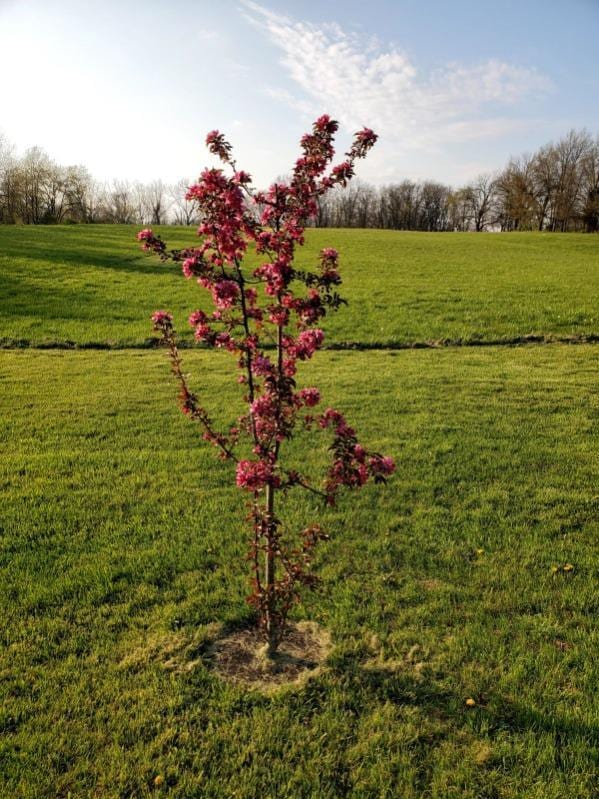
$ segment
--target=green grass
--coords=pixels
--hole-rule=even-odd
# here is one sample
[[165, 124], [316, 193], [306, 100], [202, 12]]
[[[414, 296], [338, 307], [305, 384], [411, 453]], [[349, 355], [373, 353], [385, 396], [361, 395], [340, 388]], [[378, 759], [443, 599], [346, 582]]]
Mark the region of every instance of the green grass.
[[[325, 401], [345, 410], [366, 443], [396, 457], [399, 471], [387, 487], [370, 486], [323, 513], [312, 497], [290, 496], [281, 512], [295, 526], [321, 518], [333, 539], [319, 551], [320, 597], [308, 596], [295, 616], [315, 619], [332, 633], [333, 649], [326, 670], [306, 686], [269, 697], [224, 683], [201, 660], [202, 646], [219, 622], [229, 627], [247, 623], [244, 507], [228, 470], [199, 439], [198, 432], [178, 413], [164, 353], [132, 348], [106, 352], [8, 349], [0, 353], [0, 798], [15, 799], [170, 796], [183, 799], [384, 799], [591, 799], [598, 751], [596, 538], [599, 531], [597, 345], [494, 348], [322, 353], [300, 372], [301, 383], [321, 386]], [[599, 335], [599, 237], [576, 235], [431, 235], [380, 231], [311, 231], [300, 264], [311, 265], [321, 245], [339, 248], [349, 305], [330, 321], [328, 343], [379, 346], [446, 339], [485, 343], [535, 336], [583, 338]], [[143, 347], [151, 334], [148, 316], [157, 306], [173, 309], [181, 326], [202, 293], [172, 270], [139, 253], [132, 228], [114, 226], [0, 228], [0, 344]], [[185, 363], [214, 417], [232, 423], [240, 411], [227, 355], [186, 350]], [[309, 439], [297, 439], [290, 456], [315, 473], [326, 455]], [[164, 230], [172, 246], [194, 242], [191, 230]]]
[[[214, 620], [234, 625], [247, 621], [243, 510], [227, 466], [198, 442], [197, 432], [176, 410], [163, 352], [6, 351], [0, 354], [0, 526], [2, 646], [0, 650], [0, 796], [22, 799], [46, 797], [137, 797], [317, 799], [400, 797], [407, 799], [592, 799], [599, 718], [595, 674], [597, 596], [593, 562], [598, 528], [596, 346], [552, 347], [496, 347], [432, 351], [323, 353], [302, 374], [323, 388], [324, 398], [347, 412], [366, 442], [397, 456], [398, 473], [387, 488], [368, 487], [323, 515], [333, 540], [321, 549], [317, 567], [324, 581], [320, 598], [308, 597], [301, 613], [328, 627], [335, 643], [328, 669], [302, 689], [268, 697], [227, 685], [200, 663], [190, 671], [165, 669], [167, 658], [194, 659]], [[185, 361], [215, 414], [232, 420], [238, 411], [225, 357], [189, 351]], [[139, 306], [171, 278], [152, 278], [154, 268], [140, 261], [128, 276], [135, 287], [144, 284]], [[124, 279], [118, 288], [132, 322], [121, 321], [119, 336], [144, 334], [134, 323], [135, 292]], [[294, 523], [320, 512], [309, 498], [286, 509]], [[321, 456], [308, 441], [298, 442], [295, 455], [314, 468]], [[120, 271], [97, 265], [83, 270], [111, 278], [101, 284], [104, 298]], [[111, 328], [108, 306], [94, 333]], [[398, 237], [416, 248], [418, 237]], [[70, 291], [82, 290], [78, 272]], [[570, 562], [573, 572], [551, 571]], [[500, 239], [485, 236], [483, 248]], [[40, 337], [51, 323], [40, 321]], [[99, 308], [97, 296], [85, 308]]]
[[[321, 246], [335, 245], [339, 250], [348, 306], [325, 325], [328, 344], [397, 345], [433, 340], [498, 341], [531, 335], [560, 337], [599, 335], [599, 237], [580, 234], [431, 234], [385, 231], [309, 230], [307, 244], [298, 261], [301, 266], [313, 266]], [[187, 283], [172, 265], [165, 266], [140, 252], [134, 237], [136, 228], [126, 226], [0, 227], [0, 342], [41, 344], [64, 343], [140, 346], [152, 335], [149, 314], [159, 306], [173, 310], [180, 328], [189, 337], [186, 320], [191, 308], [202, 303], [203, 291]], [[197, 242], [193, 229], [168, 228], [163, 231], [169, 245], [183, 246]]]

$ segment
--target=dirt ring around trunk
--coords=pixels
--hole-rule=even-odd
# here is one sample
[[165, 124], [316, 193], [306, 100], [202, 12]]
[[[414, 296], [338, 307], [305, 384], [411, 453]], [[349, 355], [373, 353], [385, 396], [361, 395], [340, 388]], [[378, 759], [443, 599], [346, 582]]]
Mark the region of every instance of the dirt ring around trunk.
[[290, 622], [286, 633], [275, 655], [269, 658], [265, 653], [264, 633], [256, 627], [236, 630], [212, 641], [204, 653], [203, 662], [223, 679], [265, 692], [270, 692], [286, 686], [299, 685], [321, 672], [331, 648], [331, 640], [328, 632], [314, 622]]

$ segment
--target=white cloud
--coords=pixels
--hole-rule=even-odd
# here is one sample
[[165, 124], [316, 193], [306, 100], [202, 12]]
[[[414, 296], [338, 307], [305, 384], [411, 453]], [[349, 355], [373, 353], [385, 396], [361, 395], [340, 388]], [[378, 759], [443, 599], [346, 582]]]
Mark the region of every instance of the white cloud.
[[551, 82], [535, 69], [522, 67], [492, 59], [473, 66], [452, 63], [427, 75], [422, 74], [406, 55], [395, 44], [385, 49], [377, 39], [347, 32], [335, 23], [320, 25], [293, 20], [272, 11], [250, 0], [241, 0], [244, 17], [264, 32], [282, 52], [282, 62], [293, 81], [301, 91], [299, 97], [279, 87], [268, 87], [268, 93], [310, 116], [326, 111], [340, 120], [343, 125], [353, 129], [366, 125], [372, 127], [388, 141], [398, 142], [402, 149], [434, 151], [444, 144], [502, 135], [523, 127], [524, 121], [501, 112], [501, 108], [509, 109], [534, 93], [544, 93], [551, 89]]
[[220, 35], [216, 31], [208, 29], [199, 29], [197, 32], [197, 36], [198, 40], [205, 43], [210, 42], [215, 42], [221, 39]]

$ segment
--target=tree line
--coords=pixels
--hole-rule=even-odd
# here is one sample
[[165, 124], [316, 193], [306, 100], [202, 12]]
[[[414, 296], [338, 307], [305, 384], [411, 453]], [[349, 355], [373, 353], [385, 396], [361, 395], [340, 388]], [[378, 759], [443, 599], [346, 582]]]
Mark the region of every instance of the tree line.
[[183, 179], [172, 185], [165, 185], [161, 179], [146, 183], [117, 180], [102, 183], [94, 179], [84, 166], [63, 166], [56, 163], [39, 147], [30, 148], [22, 157], [16, 157], [13, 150], [0, 135], [0, 223], [16, 224], [105, 223], [170, 224], [190, 225], [199, 222], [196, 201], [188, 201], [185, 197], [190, 180]]
[[[319, 227], [349, 227], [431, 231], [543, 230], [599, 232], [599, 136], [594, 138], [584, 130], [572, 130], [556, 142], [548, 143], [534, 153], [511, 158], [503, 170], [482, 174], [462, 187], [454, 188], [432, 180], [417, 182], [408, 180], [379, 187], [363, 182], [356, 182], [325, 195], [319, 202], [319, 213], [313, 224]], [[0, 223], [45, 224], [72, 222], [77, 223], [198, 224], [199, 214], [196, 203], [185, 198], [189, 180], [183, 179], [171, 186], [159, 180], [143, 183], [120, 180], [104, 183], [97, 182], [84, 166], [58, 166], [41, 148], [33, 147], [20, 158], [0, 135]]]

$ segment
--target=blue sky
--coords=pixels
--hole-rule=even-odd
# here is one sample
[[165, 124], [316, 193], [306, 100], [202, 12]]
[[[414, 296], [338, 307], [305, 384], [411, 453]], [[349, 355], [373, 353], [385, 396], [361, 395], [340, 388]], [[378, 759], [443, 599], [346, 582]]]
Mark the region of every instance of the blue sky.
[[504, 164], [509, 155], [529, 151], [577, 126], [599, 134], [599, 0], [494, 0], [386, 0], [302, 1], [199, 0], [142, 1], [0, 0], [0, 130], [22, 150], [37, 143], [60, 163], [84, 163], [97, 178], [162, 179], [194, 178], [210, 159], [202, 144], [205, 131], [223, 129], [235, 146], [239, 165], [251, 172], [260, 186], [288, 171], [296, 156], [297, 140], [317, 114], [328, 112], [341, 122], [340, 148], [347, 144], [351, 131], [364, 124], [373, 127], [382, 137], [367, 162], [360, 166], [360, 176], [379, 184], [409, 177], [432, 178], [456, 184]]

